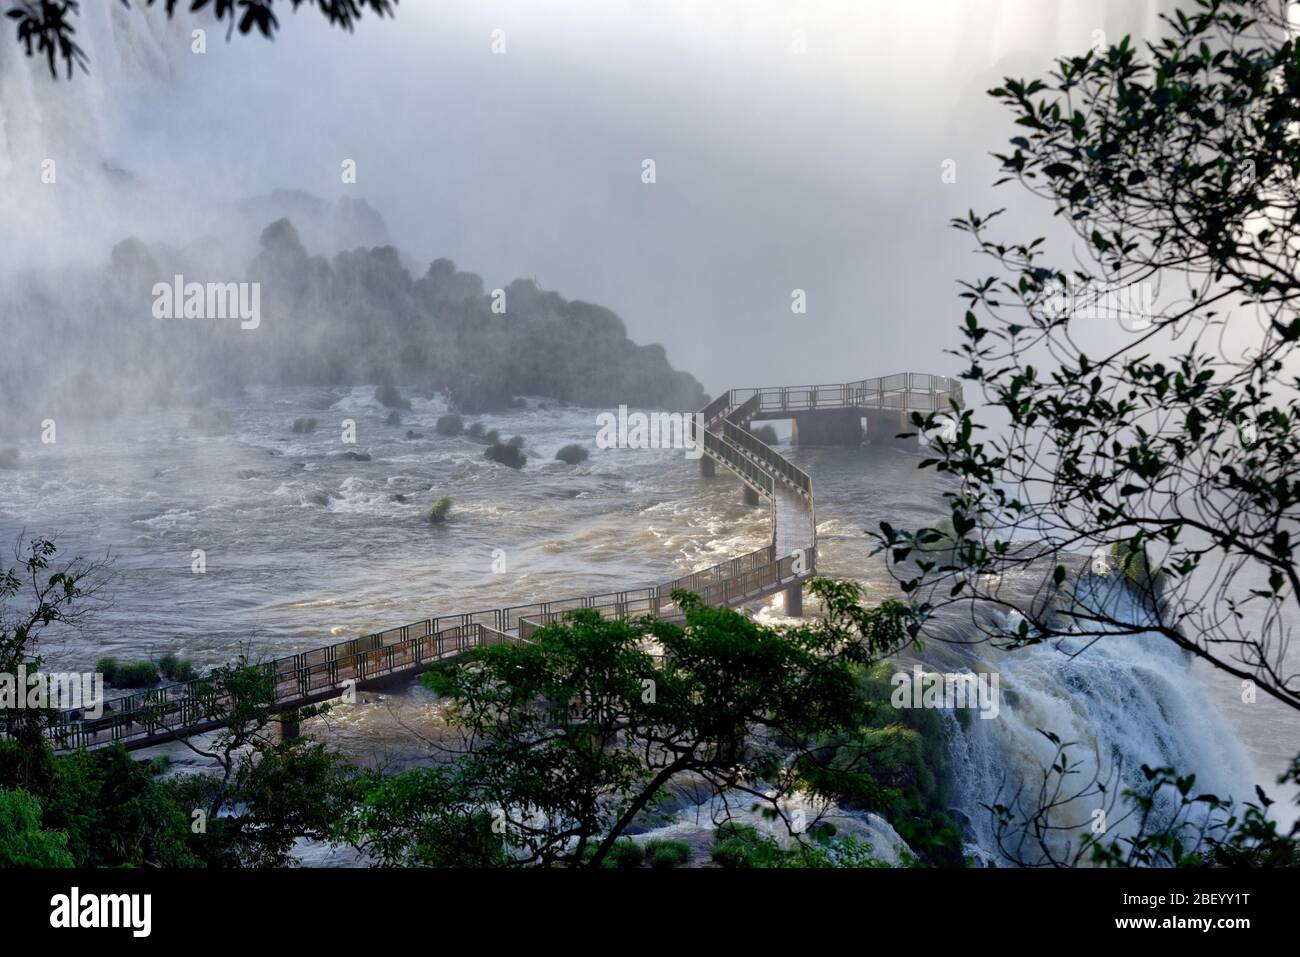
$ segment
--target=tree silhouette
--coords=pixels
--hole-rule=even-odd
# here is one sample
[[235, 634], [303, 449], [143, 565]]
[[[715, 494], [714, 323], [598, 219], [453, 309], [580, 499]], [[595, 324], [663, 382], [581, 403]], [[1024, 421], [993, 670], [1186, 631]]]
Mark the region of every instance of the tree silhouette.
[[[79, 0], [17, 0], [4, 15], [16, 23], [17, 40], [28, 57], [40, 56], [45, 59], [52, 76], [57, 79], [60, 62], [65, 68], [69, 80], [77, 67], [88, 73], [89, 58], [74, 38], [76, 31], [74, 22], [80, 11]], [[191, 0], [188, 12], [195, 13], [208, 9], [217, 23], [226, 25], [228, 39], [236, 31], [245, 35], [255, 31], [271, 40], [281, 25], [275, 14], [275, 0]], [[314, 7], [332, 25], [351, 32], [366, 10], [377, 16], [394, 16], [398, 0], [284, 0], [295, 12], [303, 5]], [[142, 0], [148, 6], [162, 5], [168, 18], [173, 16], [180, 3], [175, 0]], [[131, 8], [131, 0], [118, 0], [125, 8]]]
[[1290, 707], [1300, 709], [1300, 675], [1287, 657], [1300, 597], [1294, 532], [1300, 519], [1300, 143], [1300, 53], [1282, 0], [1201, 0], [1164, 18], [1167, 34], [1140, 49], [1130, 40], [1060, 60], [1048, 79], [1008, 79], [990, 94], [1010, 108], [1019, 132], [999, 159], [1004, 182], [1017, 182], [1052, 208], [1066, 238], [1019, 240], [995, 235], [1000, 211], [955, 220], [993, 268], [964, 284], [963, 377], [981, 387], [988, 405], [980, 417], [1002, 420], [986, 439], [971, 408], [941, 431], [940, 415], [912, 416], [915, 426], [934, 430], [932, 466], [960, 481], [950, 496], [951, 529], [900, 530], [884, 524], [877, 535], [912, 602], [914, 632], [927, 632], [942, 609], [970, 609], [983, 638], [1009, 647], [1063, 639], [1076, 655], [1093, 643], [1155, 633]]

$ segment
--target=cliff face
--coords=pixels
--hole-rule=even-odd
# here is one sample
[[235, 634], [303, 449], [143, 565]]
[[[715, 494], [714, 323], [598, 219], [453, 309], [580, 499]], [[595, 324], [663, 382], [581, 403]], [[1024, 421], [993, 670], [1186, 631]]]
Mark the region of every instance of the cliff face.
[[[44, 414], [94, 414], [140, 403], [175, 403], [220, 396], [253, 384], [348, 385], [388, 382], [428, 392], [447, 391], [462, 411], [479, 412], [505, 408], [518, 395], [536, 395], [590, 407], [632, 406], [695, 410], [707, 400], [693, 376], [673, 369], [662, 346], [635, 344], [617, 315], [604, 307], [567, 299], [522, 278], [493, 291], [477, 275], [459, 271], [449, 259], [437, 259], [416, 279], [391, 245], [352, 248], [328, 258], [312, 255], [289, 219], [279, 219], [261, 231], [259, 254], [241, 266], [231, 247], [211, 238], [181, 248], [129, 239], [116, 244], [106, 267], [19, 272], [0, 285], [8, 347], [0, 356], [0, 397], [9, 409], [45, 409]], [[244, 297], [230, 302], [257, 306], [256, 321], [187, 314], [187, 291], [194, 282], [205, 288], [230, 282]]]
[[418, 279], [411, 277], [393, 246], [351, 249], [328, 260], [310, 255], [292, 223], [281, 219], [262, 232], [262, 249], [247, 273], [262, 284], [269, 350], [262, 343], [252, 364], [261, 379], [329, 384], [393, 381], [448, 391], [463, 410], [473, 412], [505, 408], [517, 394], [541, 395], [586, 406], [628, 405], [695, 409], [705, 398], [696, 379], [671, 367], [662, 346], [632, 343], [620, 318], [610, 310], [540, 289], [532, 280], [517, 279], [500, 290], [487, 290], [480, 276], [459, 271], [449, 259], [436, 259]]
[[363, 199], [340, 197], [332, 203], [305, 191], [288, 189], [275, 189], [268, 194], [247, 199], [236, 204], [236, 232], [253, 240], [267, 223], [284, 219], [291, 222], [303, 245], [320, 255], [333, 256], [348, 249], [389, 245], [391, 241], [387, 227], [381, 215]]

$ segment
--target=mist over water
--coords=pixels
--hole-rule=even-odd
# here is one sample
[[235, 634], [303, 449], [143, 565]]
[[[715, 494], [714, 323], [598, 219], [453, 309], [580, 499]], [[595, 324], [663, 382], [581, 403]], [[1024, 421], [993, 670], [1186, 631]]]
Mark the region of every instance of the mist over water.
[[[767, 512], [745, 508], [719, 486], [692, 491], [698, 467], [680, 451], [597, 449], [595, 410], [528, 409], [473, 418], [490, 429], [526, 437], [527, 467], [519, 472], [484, 460], [482, 442], [436, 434], [434, 424], [447, 409], [442, 399], [415, 399], [399, 425], [388, 426], [372, 386], [352, 389], [257, 389], [227, 404], [236, 425], [231, 435], [211, 436], [190, 427], [186, 413], [134, 414], [30, 459], [11, 473], [0, 512], [0, 533], [11, 542], [20, 529], [58, 529], [62, 548], [91, 556], [114, 551], [113, 606], [98, 619], [96, 646], [69, 650], [71, 664], [92, 665], [98, 653], [182, 652], [204, 666], [223, 662], [247, 640], [271, 657], [431, 616], [646, 585], [756, 547], [768, 536]], [[553, 460], [556, 450], [575, 441], [592, 450], [588, 462], [572, 467]], [[433, 501], [444, 494], [454, 502], [451, 521], [434, 528], [424, 520]], [[293, 420], [310, 416], [320, 421], [316, 432], [293, 434]], [[356, 445], [340, 443], [342, 420], [356, 422]], [[193, 548], [206, 553], [206, 573], [191, 572]], [[496, 549], [504, 553], [505, 573], [493, 572]]]

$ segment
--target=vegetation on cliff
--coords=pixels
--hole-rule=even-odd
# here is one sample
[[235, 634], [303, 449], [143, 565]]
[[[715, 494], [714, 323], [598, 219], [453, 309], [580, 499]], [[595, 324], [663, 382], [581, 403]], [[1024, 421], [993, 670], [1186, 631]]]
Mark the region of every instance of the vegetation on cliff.
[[[259, 254], [250, 263], [229, 263], [202, 244], [179, 249], [128, 239], [116, 245], [106, 267], [21, 276], [23, 292], [0, 290], [0, 299], [10, 304], [18, 337], [0, 357], [0, 403], [22, 410], [32, 395], [42, 394], [41, 414], [57, 417], [148, 402], [194, 407], [260, 384], [351, 386], [380, 383], [377, 400], [400, 413], [407, 407], [395, 388], [447, 393], [459, 412], [475, 414], [519, 407], [518, 396], [535, 395], [584, 406], [699, 409], [707, 400], [698, 380], [670, 366], [663, 346], [631, 342], [621, 319], [609, 309], [544, 290], [531, 280], [518, 279], [497, 290], [487, 289], [479, 276], [458, 271], [449, 259], [437, 259], [416, 279], [393, 246], [351, 249], [329, 259], [309, 254], [290, 221], [281, 218], [262, 231]], [[256, 328], [241, 329], [239, 319], [157, 318], [150, 291], [160, 279], [208, 277], [215, 271], [258, 285], [260, 317]], [[219, 410], [199, 409], [190, 426], [206, 432], [230, 430]]]

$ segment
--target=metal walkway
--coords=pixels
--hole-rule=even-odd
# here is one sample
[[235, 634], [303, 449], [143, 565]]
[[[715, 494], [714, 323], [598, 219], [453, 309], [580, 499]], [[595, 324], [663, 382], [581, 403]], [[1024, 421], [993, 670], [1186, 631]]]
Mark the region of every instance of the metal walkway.
[[[942, 410], [961, 397], [959, 383], [943, 377], [907, 373], [845, 384], [729, 390], [690, 419], [690, 434], [712, 460], [723, 465], [769, 504], [772, 536], [767, 546], [657, 586], [431, 618], [267, 662], [262, 666], [275, 681], [274, 712], [284, 712], [341, 696], [346, 691], [421, 673], [436, 660], [456, 657], [477, 646], [527, 642], [535, 631], [577, 609], [591, 609], [608, 618], [680, 618], [681, 612], [671, 596], [677, 590], [693, 592], [712, 605], [734, 607], [796, 586], [816, 573], [817, 546], [812, 478], [747, 430], [754, 418], [778, 418], [784, 413], [815, 414], [818, 410], [885, 410], [899, 412]], [[204, 675], [192, 680], [107, 701], [102, 717], [90, 720], [75, 712], [60, 712], [49, 731], [56, 749], [96, 748], [116, 741], [131, 751], [219, 728], [229, 704]]]

